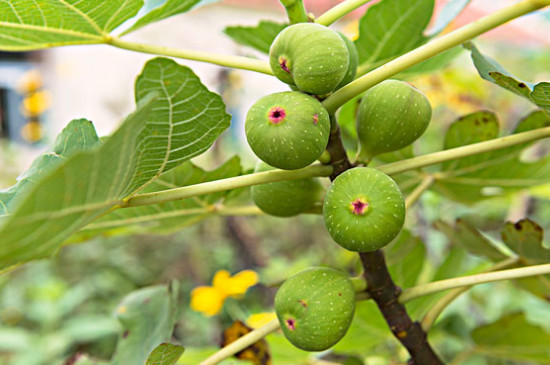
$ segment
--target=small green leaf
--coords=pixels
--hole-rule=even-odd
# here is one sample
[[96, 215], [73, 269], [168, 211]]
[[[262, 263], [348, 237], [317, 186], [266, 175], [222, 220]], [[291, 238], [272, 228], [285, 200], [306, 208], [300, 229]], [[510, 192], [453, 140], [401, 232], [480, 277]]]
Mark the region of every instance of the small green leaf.
[[475, 351], [494, 357], [501, 358], [507, 360], [526, 361], [546, 364], [550, 362], [550, 335], [540, 327], [530, 323], [526, 319], [524, 313], [517, 313], [502, 317], [496, 322], [476, 328], [472, 334], [472, 338], [477, 346]]
[[456, 224], [452, 226], [445, 222], [441, 221], [435, 221], [435, 227], [447, 236], [448, 239], [455, 245], [474, 255], [485, 257], [492, 261], [499, 261], [509, 257], [504, 254], [488, 239], [483, 235], [474, 227], [467, 222], [461, 219], [457, 219]]
[[25, 192], [36, 184], [36, 181], [45, 176], [52, 171], [66, 159], [78, 152], [91, 149], [99, 144], [99, 139], [91, 122], [84, 119], [78, 119], [70, 122], [57, 137], [52, 148], [35, 159], [29, 169], [22, 175], [18, 178], [18, 182], [13, 186], [0, 192], [0, 215], [7, 214], [12, 211], [16, 202], [25, 196]]
[[531, 91], [529, 86], [526, 83], [519, 81], [512, 77], [501, 73], [496, 71], [491, 71], [487, 74], [494, 80], [494, 82], [498, 85], [506, 89], [526, 98], [529, 99]]
[[116, 352], [110, 365], [144, 364], [153, 350], [160, 344], [170, 340], [176, 320], [177, 312], [180, 305], [179, 300], [179, 286], [176, 281], [168, 285], [159, 285], [138, 290], [126, 296], [117, 307], [116, 315], [123, 328], [117, 346]]
[[534, 221], [527, 219], [523, 219], [515, 223], [507, 222], [505, 225], [501, 233], [502, 239], [506, 246], [509, 248], [521, 258], [527, 265], [550, 263], [550, 249], [543, 246], [543, 229]]
[[43, 0], [38, 2], [34, 0], [20, 0], [16, 1], [0, 1], [0, 50], [15, 51], [21, 51], [73, 44], [86, 44], [103, 43], [108, 40], [108, 34], [125, 21], [133, 17], [143, 5], [143, 0], [89, 0], [85, 1], [77, 0]]
[[231, 37], [235, 41], [240, 44], [248, 46], [265, 53], [269, 53], [270, 47], [276, 37], [288, 24], [283, 24], [261, 20], [257, 26], [229, 26], [224, 29], [224, 33]]
[[184, 348], [182, 346], [176, 345], [169, 343], [160, 343], [151, 353], [147, 359], [146, 365], [171, 365], [175, 364], [184, 352]]
[[531, 94], [531, 98], [536, 105], [543, 109], [550, 114], [550, 82], [541, 82], [535, 86], [533, 91]]
[[416, 1], [404, 0], [383, 0], [369, 8], [359, 22], [359, 36], [355, 43], [359, 56], [360, 64], [374, 64], [380, 61], [393, 58], [407, 52], [425, 42], [427, 38], [422, 33], [427, 26], [432, 15], [434, 4], [434, 0], [420, 0]]
[[178, 14], [186, 12], [192, 8], [202, 0], [166, 0], [162, 5], [150, 11], [145, 15], [139, 19], [136, 23], [127, 30], [121, 34], [124, 35], [134, 31], [147, 25], [167, 18]]

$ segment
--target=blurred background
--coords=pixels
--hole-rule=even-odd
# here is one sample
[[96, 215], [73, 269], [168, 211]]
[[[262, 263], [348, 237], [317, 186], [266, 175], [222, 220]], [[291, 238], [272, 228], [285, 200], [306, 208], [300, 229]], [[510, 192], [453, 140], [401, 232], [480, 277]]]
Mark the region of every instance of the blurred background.
[[[27, 264], [0, 277], [0, 364], [34, 365], [69, 364], [73, 353], [86, 352], [98, 358], [107, 358], [113, 353], [120, 328], [113, 314], [123, 296], [139, 288], [179, 279], [184, 303], [174, 335], [188, 350], [181, 363], [195, 364], [205, 356], [201, 349], [218, 346], [222, 329], [236, 319], [247, 321], [251, 325], [270, 317], [275, 286], [292, 273], [311, 265], [325, 265], [341, 269], [353, 275], [361, 272], [357, 255], [346, 252], [330, 241], [319, 216], [307, 215], [285, 220], [271, 217], [236, 218], [214, 218], [167, 236], [108, 237], [64, 247], [54, 259]], [[133, 83], [150, 56], [101, 45], [62, 47], [35, 52], [13, 53], [0, 52], [0, 189], [11, 186], [71, 119], [86, 118], [93, 122], [100, 136], [109, 135], [134, 107]], [[518, 220], [527, 214], [547, 229], [550, 191], [546, 186], [516, 196], [491, 199], [472, 206], [459, 205], [433, 193], [426, 193], [408, 223], [410, 230], [422, 240], [426, 259], [423, 270], [414, 278], [418, 282], [430, 278], [444, 262], [458, 274], [479, 267], [479, 259], [456, 253], [445, 236], [431, 228], [436, 220], [466, 217], [477, 222], [480, 228], [495, 229], [506, 219]], [[534, 109], [532, 105], [479, 77], [467, 52], [463, 52], [446, 67], [428, 75], [412, 76], [408, 79], [428, 96], [435, 111], [431, 125], [415, 148], [421, 153], [441, 149], [441, 135], [459, 116], [483, 109], [491, 110], [498, 115], [503, 131], [510, 131], [520, 119]], [[264, 18], [283, 23], [287, 19], [284, 10], [276, 0], [223, 0], [149, 26], [128, 36], [128, 40], [174, 47], [266, 58], [263, 54], [235, 43], [222, 31], [228, 25], [255, 25]], [[211, 169], [235, 154], [241, 155], [245, 169], [253, 168], [255, 160], [244, 138], [244, 118], [250, 105], [263, 95], [288, 89], [273, 77], [191, 61], [176, 60], [181, 64], [191, 67], [209, 89], [221, 94], [232, 117], [232, 125], [217, 144], [216, 149], [195, 160], [202, 168]], [[480, 37], [476, 44], [520, 78], [533, 82], [550, 80], [550, 16], [548, 11], [523, 17]], [[483, 286], [475, 289], [455, 303], [446, 314], [445, 331], [455, 331], [456, 339], [467, 335], [469, 329], [498, 318], [501, 313], [528, 308], [532, 320], [549, 327], [550, 310], [544, 300], [523, 292], [519, 297], [508, 285], [494, 284], [488, 297]], [[247, 268], [259, 273], [260, 284], [251, 288], [242, 299], [228, 298], [220, 313], [210, 317], [190, 308], [190, 291], [199, 285], [209, 285], [216, 272], [222, 268], [233, 274]], [[276, 338], [270, 344], [275, 364], [317, 363], [343, 363], [350, 358], [318, 360], [323, 356], [303, 354]], [[372, 353], [367, 345], [354, 357], [367, 364], [394, 364], [407, 357], [383, 334], [384, 343], [375, 343], [381, 350]], [[451, 30], [515, 1], [473, 0], [447, 30]], [[357, 35], [358, 19], [365, 11], [363, 6], [333, 26], [353, 38]], [[318, 15], [337, 4], [336, 0], [305, 0], [307, 10]], [[465, 349], [439, 336], [434, 336], [450, 359]], [[471, 356], [464, 364], [521, 364], [530, 362], [514, 361], [491, 362], [484, 357]], [[159, 0], [146, 3], [150, 9], [163, 2]], [[365, 331], [385, 331], [367, 324]], [[437, 1], [436, 14], [447, 1]], [[347, 351], [358, 344], [348, 341]]]

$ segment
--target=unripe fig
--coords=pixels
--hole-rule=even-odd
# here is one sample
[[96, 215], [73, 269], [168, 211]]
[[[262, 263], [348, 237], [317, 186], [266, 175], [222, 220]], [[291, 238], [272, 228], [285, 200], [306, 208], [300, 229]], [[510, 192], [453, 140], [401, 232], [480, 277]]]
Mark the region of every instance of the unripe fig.
[[352, 251], [365, 252], [374, 251], [381, 248], [391, 242], [399, 233], [404, 223], [405, 217], [405, 205], [403, 196], [396, 183], [387, 175], [373, 168], [357, 167], [348, 170], [339, 175], [333, 182], [327, 191], [323, 206], [323, 212], [325, 225], [332, 238], [343, 247]]
[[282, 30], [272, 43], [270, 50], [270, 64], [275, 76], [285, 83], [295, 85], [301, 90], [309, 94], [322, 95], [332, 92], [340, 83], [348, 71], [349, 57], [348, 51], [344, 41], [337, 32], [327, 27], [313, 23], [297, 23]]
[[347, 71], [344, 77], [340, 83], [336, 88], [336, 90], [346, 85], [350, 82], [354, 80], [356, 73], [359, 61], [358, 53], [354, 43], [341, 32], [338, 33], [345, 43], [348, 51], [349, 57], [349, 62]]
[[358, 157], [359, 161], [365, 162], [369, 161], [375, 156], [382, 153], [398, 150], [410, 144], [420, 137], [427, 128], [430, 121], [432, 112], [430, 104], [424, 94], [412, 86], [404, 82], [396, 80], [387, 80], [367, 90], [359, 106], [356, 122], [357, 131], [360, 145]]
[[[284, 181], [252, 186], [251, 191], [253, 201], [261, 210], [268, 214], [281, 217], [287, 217], [297, 215], [306, 211], [312, 208], [316, 202], [320, 202], [324, 191], [323, 186], [318, 178], [307, 178], [304, 179]], [[260, 161], [256, 167], [255, 172], [261, 172], [275, 169], [274, 168]]]
[[253, 151], [261, 160], [274, 167], [291, 170], [305, 167], [315, 161], [324, 151], [328, 142], [330, 131], [330, 119], [328, 113], [320, 102], [313, 97], [300, 92], [290, 91], [267, 95], [260, 99], [251, 107], [246, 116], [245, 129], [248, 142]]
[[355, 307], [355, 293], [352, 283], [344, 273], [330, 268], [314, 267], [302, 271], [288, 278], [279, 289], [275, 298], [275, 309], [285, 337], [298, 348], [309, 351], [320, 351], [325, 350], [336, 344], [346, 333], [353, 318]]

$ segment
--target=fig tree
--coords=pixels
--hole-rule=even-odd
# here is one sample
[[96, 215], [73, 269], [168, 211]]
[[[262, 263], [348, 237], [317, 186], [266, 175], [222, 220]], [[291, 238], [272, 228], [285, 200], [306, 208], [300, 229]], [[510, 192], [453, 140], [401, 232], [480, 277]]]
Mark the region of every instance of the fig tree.
[[355, 293], [352, 283], [345, 274], [335, 269], [319, 267], [313, 267], [302, 271], [288, 278], [279, 289], [275, 298], [275, 309], [285, 337], [298, 348], [308, 351], [323, 351], [333, 346], [345, 335], [352, 321], [355, 308]]
[[376, 155], [400, 149], [412, 143], [421, 136], [428, 126], [432, 111], [429, 101], [422, 92], [407, 83], [396, 80], [387, 80], [368, 90], [363, 97], [359, 106], [356, 122], [359, 144], [358, 160], [362, 162], [368, 162]]
[[374, 251], [381, 248], [391, 242], [399, 233], [404, 223], [405, 217], [405, 205], [403, 196], [396, 183], [387, 175], [373, 168], [361, 167], [355, 167], [344, 172], [335, 179], [327, 191], [323, 206], [323, 213], [326, 228], [333, 239], [340, 245], [348, 250], [362, 252]]
[[322, 104], [315, 98], [301, 92], [289, 91], [267, 95], [258, 100], [249, 110], [246, 117], [245, 130], [248, 143], [256, 155], [267, 164], [277, 168], [290, 170], [302, 168], [314, 162], [324, 151], [328, 142], [330, 131], [330, 118]]
[[349, 55], [345, 42], [337, 32], [327, 27], [313, 23], [298, 23], [283, 29], [274, 40], [270, 49], [270, 64], [275, 76], [287, 84], [295, 85], [301, 90], [307, 93], [317, 95], [324, 95], [333, 91], [340, 83], [348, 71]]

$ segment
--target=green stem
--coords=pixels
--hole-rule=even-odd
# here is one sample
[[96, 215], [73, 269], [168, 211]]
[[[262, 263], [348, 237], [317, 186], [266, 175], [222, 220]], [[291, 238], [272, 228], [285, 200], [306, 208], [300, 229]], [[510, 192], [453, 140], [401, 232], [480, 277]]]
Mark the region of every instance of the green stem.
[[[454, 289], [448, 293], [443, 297], [433, 306], [430, 309], [423, 318], [421, 322], [421, 325], [424, 331], [428, 332], [437, 319], [447, 306], [451, 303], [462, 294], [469, 290], [472, 286], [463, 287]], [[518, 258], [511, 258], [502, 261], [492, 266], [483, 272], [492, 272], [502, 270], [507, 268], [512, 267], [518, 263]]]
[[436, 39], [401, 56], [381, 66], [361, 77], [357, 79], [340, 89], [323, 101], [323, 103], [330, 115], [335, 113], [338, 108], [345, 103], [373, 86], [410, 67], [428, 59], [440, 53], [463, 43], [511, 20], [544, 7], [550, 5], [550, 0], [524, 0], [473, 22], [468, 24], [461, 28]]
[[246, 57], [231, 55], [225, 55], [208, 52], [200, 51], [184, 50], [155, 45], [129, 42], [113, 37], [107, 43], [113, 46], [120, 48], [143, 53], [166, 56], [215, 64], [221, 66], [258, 72], [270, 75], [274, 75], [267, 61]]
[[286, 12], [290, 22], [290, 24], [294, 24], [299, 23], [306, 22], [310, 21], [308, 16], [302, 0], [280, 0], [281, 4], [285, 7]]
[[361, 6], [371, 1], [372, 0], [346, 0], [337, 5], [333, 7], [323, 14], [317, 18], [315, 22], [324, 26], [328, 26], [335, 22], [347, 14], [351, 12]]
[[415, 204], [422, 194], [432, 186], [435, 180], [434, 176], [432, 175], [427, 175], [413, 191], [406, 197], [405, 201], [405, 205], [407, 210], [411, 208], [411, 206]]
[[459, 147], [412, 158], [383, 165], [376, 168], [389, 175], [401, 173], [406, 171], [436, 164], [447, 161], [491, 151], [514, 146], [544, 138], [550, 137], [550, 127], [546, 127], [530, 131], [519, 133], [482, 142]]
[[404, 290], [399, 299], [403, 303], [407, 302], [414, 299], [441, 291], [451, 289], [462, 287], [467, 287], [479, 284], [487, 283], [504, 280], [515, 279], [546, 274], [550, 274], [550, 264], [543, 264], [519, 268], [486, 273], [479, 274], [455, 278], [433, 282], [421, 285]]
[[312, 177], [329, 176], [333, 173], [333, 167], [329, 165], [313, 165], [302, 169], [294, 170], [276, 170], [257, 173], [218, 180], [172, 189], [162, 191], [136, 195], [127, 199], [121, 207], [131, 207], [155, 204], [203, 195], [211, 193], [235, 189], [261, 184], [290, 180], [294, 180]]
[[250, 332], [224, 347], [197, 365], [212, 365], [217, 364], [222, 361], [245, 349], [263, 338], [281, 327], [280, 326], [278, 319], [274, 319], [267, 324], [257, 329]]

